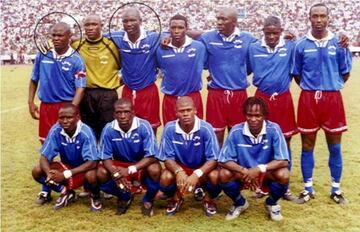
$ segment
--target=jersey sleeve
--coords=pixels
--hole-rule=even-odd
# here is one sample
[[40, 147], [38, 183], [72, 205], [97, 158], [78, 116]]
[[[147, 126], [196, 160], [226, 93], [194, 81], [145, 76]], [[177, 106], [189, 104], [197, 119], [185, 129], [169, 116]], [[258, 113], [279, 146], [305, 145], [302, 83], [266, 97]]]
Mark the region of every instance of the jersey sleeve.
[[42, 54], [38, 53], [37, 54], [35, 58], [33, 69], [32, 68], [31, 80], [35, 82], [38, 82], [40, 78], [39, 73], [40, 73], [40, 69], [41, 55]]
[[282, 132], [279, 126], [278, 125], [274, 125], [273, 138], [273, 143], [272, 143], [274, 154], [274, 160], [290, 160], [286, 142]]
[[82, 156], [84, 161], [94, 160], [98, 160], [98, 154], [96, 142], [96, 139], [92, 131], [88, 131], [90, 132], [85, 134], [85, 139], [84, 143], [82, 147]]
[[79, 55], [76, 64], [75, 62], [75, 67], [73, 71], [74, 71], [75, 85], [76, 88], [85, 88], [86, 86], [86, 77], [85, 66], [83, 60], [82, 60]]
[[234, 137], [235, 139], [234, 133], [230, 133], [223, 146], [221, 150], [219, 155], [218, 162], [224, 163], [229, 161], [233, 161], [237, 162], [236, 144], [234, 142]]
[[161, 140], [159, 154], [157, 157], [159, 160], [164, 161], [169, 159], [171, 160], [175, 160], [175, 152], [174, 147], [171, 140], [170, 133], [168, 132], [170, 132], [169, 128], [167, 128], [165, 127]]
[[109, 134], [109, 132], [110, 128], [107, 126], [103, 129], [100, 140], [99, 153], [99, 159], [102, 160], [106, 160], [111, 159], [113, 158], [113, 154], [111, 142], [111, 138]]
[[301, 53], [299, 44], [296, 44], [294, 49], [292, 58], [291, 67], [291, 74], [296, 76], [300, 76], [302, 72], [302, 63], [303, 57]]
[[158, 150], [157, 142], [153, 131], [149, 123], [147, 122], [146, 122], [142, 124], [142, 136], [144, 140], [143, 139], [144, 153], [144, 157], [158, 156], [159, 151]]
[[219, 153], [219, 148], [218, 141], [216, 137], [215, 133], [212, 127], [210, 126], [206, 126], [205, 129], [205, 142], [204, 140], [205, 148], [205, 154], [206, 160], [217, 160]]
[[47, 160], [51, 162], [59, 153], [59, 149], [58, 144], [56, 139], [56, 135], [58, 132], [56, 128], [57, 128], [57, 124], [55, 124], [51, 129], [48, 135], [45, 140], [45, 141], [40, 150], [41, 155], [45, 156], [47, 159]]
[[338, 47], [339, 51], [337, 56], [337, 60], [339, 67], [339, 74], [343, 76], [344, 75], [351, 72], [352, 66], [352, 55], [349, 49], [347, 48], [342, 48]]

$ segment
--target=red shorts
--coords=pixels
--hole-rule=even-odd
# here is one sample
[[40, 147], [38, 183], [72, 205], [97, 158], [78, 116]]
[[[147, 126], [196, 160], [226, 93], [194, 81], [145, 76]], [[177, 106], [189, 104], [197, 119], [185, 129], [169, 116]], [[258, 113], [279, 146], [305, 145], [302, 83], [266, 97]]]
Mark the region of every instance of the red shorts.
[[132, 90], [125, 85], [122, 92], [122, 97], [132, 100], [134, 107], [136, 116], [137, 116], [146, 120], [151, 124], [152, 128], [156, 128], [161, 125], [159, 111], [160, 113], [160, 100], [157, 85], [153, 84], [141, 90]]
[[280, 125], [280, 127], [285, 137], [285, 138], [289, 138], [298, 132], [298, 131], [295, 119], [294, 105], [290, 91], [285, 92], [279, 95], [274, 95], [270, 96], [264, 93], [259, 90], [256, 90], [255, 96], [262, 98], [267, 104], [269, 110], [269, 114], [267, 119]]
[[[67, 189], [76, 189], [82, 186], [83, 186], [85, 179], [85, 173], [79, 173], [75, 175], [74, 175], [70, 178], [66, 180], [65, 181], [65, 185]], [[50, 169], [54, 169], [59, 171], [62, 172], [66, 170], [70, 170], [71, 168], [70, 166], [61, 162], [56, 161], [50, 163]]]
[[245, 121], [245, 117], [243, 114], [243, 104], [247, 98], [246, 90], [236, 90], [212, 89], [208, 88], [208, 93], [206, 109], [206, 120], [213, 126], [215, 131], [223, 131], [227, 127], [233, 127], [234, 125]]
[[43, 143], [48, 134], [48, 133], [53, 125], [58, 122], [58, 113], [59, 109], [63, 106], [64, 102], [54, 103], [45, 103], [41, 102], [40, 104], [40, 108], [39, 129], [39, 139], [41, 143]]
[[[177, 119], [176, 118], [176, 100], [179, 98], [176, 96], [166, 95], [165, 93], [162, 104], [162, 108], [163, 122], [165, 126], [167, 122]], [[194, 92], [187, 95], [187, 96], [191, 97], [194, 102], [197, 113], [196, 115], [201, 119], [203, 118], [203, 105], [202, 101], [201, 94], [200, 92]]]
[[340, 91], [308, 91], [302, 90], [300, 95], [298, 107], [298, 128], [301, 133], [306, 134], [313, 133], [317, 131], [321, 128], [328, 133], [337, 134], [341, 133], [347, 130], [345, 115], [344, 104], [343, 106], [342, 96]]

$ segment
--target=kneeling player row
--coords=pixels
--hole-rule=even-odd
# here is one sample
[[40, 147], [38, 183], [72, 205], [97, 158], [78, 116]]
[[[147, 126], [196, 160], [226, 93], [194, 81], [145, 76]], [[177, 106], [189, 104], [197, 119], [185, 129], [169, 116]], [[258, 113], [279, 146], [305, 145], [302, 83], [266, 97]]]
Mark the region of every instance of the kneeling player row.
[[[33, 169], [33, 177], [43, 186], [36, 203], [41, 204], [51, 201], [51, 191], [56, 191], [61, 193], [55, 204], [55, 210], [64, 207], [75, 198], [75, 189], [83, 185], [90, 192], [91, 208], [95, 212], [101, 209], [100, 190], [118, 197], [117, 214], [124, 214], [129, 207], [136, 189], [136, 183], [142, 183], [147, 190], [142, 200], [142, 214], [149, 216], [153, 215], [154, 197], [158, 194], [169, 200], [166, 215], [174, 215], [179, 209], [183, 201], [184, 194], [193, 192], [198, 186], [205, 190], [203, 202], [204, 211], [207, 216], [213, 216], [217, 210], [214, 200], [222, 191], [234, 201], [226, 217], [227, 221], [236, 218], [248, 207], [248, 202], [241, 194], [241, 189], [259, 190], [265, 183], [269, 189], [269, 195], [265, 203], [266, 209], [272, 220], [282, 220], [278, 201], [286, 192], [289, 180], [289, 157], [285, 140], [278, 125], [265, 119], [267, 110], [264, 102], [259, 97], [249, 97], [242, 108], [247, 121], [233, 127], [222, 149], [220, 150], [214, 131], [210, 124], [196, 117], [196, 110], [191, 97], [180, 97], [176, 103], [176, 115], [178, 119], [167, 124], [164, 129], [159, 149], [152, 129], [148, 122], [135, 116], [131, 101], [121, 98], [115, 103], [114, 120], [106, 125], [102, 133], [98, 150], [94, 135], [90, 128], [81, 122], [78, 109], [70, 104], [66, 104], [59, 110], [59, 122], [53, 126], [41, 149], [40, 164]], [[52, 161], [59, 154], [61, 161]], [[159, 164], [164, 161], [164, 168]]]

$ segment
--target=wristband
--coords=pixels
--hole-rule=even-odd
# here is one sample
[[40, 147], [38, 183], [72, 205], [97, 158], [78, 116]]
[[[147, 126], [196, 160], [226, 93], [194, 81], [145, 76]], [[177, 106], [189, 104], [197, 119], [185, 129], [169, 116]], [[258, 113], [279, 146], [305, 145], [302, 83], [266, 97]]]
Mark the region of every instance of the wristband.
[[260, 164], [256, 166], [260, 169], [261, 173], [265, 173], [267, 170], [267, 165], [261, 164]]
[[182, 168], [177, 168], [179, 169], [175, 170], [174, 174], [177, 175], [179, 172], [184, 171]]
[[72, 177], [72, 173], [71, 170], [65, 170], [64, 172], [63, 170], [63, 174], [66, 180], [67, 179], [68, 179]]
[[198, 177], [200, 178], [204, 173], [203, 172], [201, 169], [197, 169], [192, 173], [195, 173], [197, 176]]
[[137, 170], [136, 166], [132, 165], [128, 167], [128, 174], [131, 174], [129, 175], [136, 173], [137, 171]]

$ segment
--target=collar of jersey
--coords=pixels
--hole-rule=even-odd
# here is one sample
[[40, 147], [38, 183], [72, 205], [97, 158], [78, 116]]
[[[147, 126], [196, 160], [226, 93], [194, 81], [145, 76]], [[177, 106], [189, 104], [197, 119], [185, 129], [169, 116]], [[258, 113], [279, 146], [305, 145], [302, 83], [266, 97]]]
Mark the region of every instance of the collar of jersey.
[[272, 50], [276, 51], [279, 48], [283, 47], [285, 45], [285, 41], [282, 36], [281, 34], [281, 38], [280, 36], [279, 41], [277, 45], [273, 48], [269, 47], [266, 43], [264, 36], [261, 41], [261, 45], [262, 47], [266, 47], [269, 51], [269, 49]]
[[175, 128], [175, 132], [178, 134], [186, 135], [188, 134], [192, 134], [199, 130], [200, 130], [200, 120], [195, 114], [195, 120], [193, 129], [188, 133], [187, 133], [181, 128], [179, 124], [179, 120], [176, 120]]
[[[256, 138], [250, 131], [249, 126], [247, 122], [245, 122], [245, 124], [243, 128], [243, 134], [251, 138], [256, 139]], [[266, 134], [266, 122], [264, 119], [262, 128], [261, 130], [257, 137], [259, 137]]]
[[235, 27], [234, 31], [231, 35], [227, 36], [224, 35], [219, 32], [218, 31], [219, 35], [223, 38], [223, 40], [227, 39], [228, 41], [232, 41], [235, 36], [240, 36], [241, 31], [240, 30], [238, 27]]
[[146, 36], [146, 32], [144, 28], [142, 27], [140, 27], [140, 35], [138, 39], [133, 43], [133, 42], [129, 40], [128, 33], [125, 31], [124, 35], [123, 40], [132, 44], [135, 44], [145, 38], [146, 38], [147, 34]]
[[74, 52], [74, 48], [73, 50], [70, 46], [67, 51], [63, 54], [62, 55], [56, 54], [58, 53], [54, 50], [56, 49], [51, 49], [51, 50], [53, 54], [53, 58], [56, 59], [61, 59], [69, 56]]
[[319, 39], [315, 38], [311, 33], [311, 31], [310, 29], [306, 35], [306, 38], [312, 41], [320, 43], [323, 42], [328, 41], [334, 38], [334, 33], [330, 32], [332, 31], [327, 30], [327, 36], [325, 38]]
[[178, 47], [174, 46], [171, 42], [168, 46], [173, 48], [175, 49], [182, 48], [189, 46], [192, 42], [193, 41], [190, 37], [186, 36], [185, 37], [185, 43], [180, 47]]
[[80, 133], [82, 125], [82, 122], [79, 120], [77, 123], [77, 124], [75, 132], [72, 137], [71, 137], [67, 134], [63, 128], [60, 133], [60, 134], [69, 139], [73, 139], [74, 138]]
[[122, 133], [123, 134], [129, 134], [134, 130], [138, 128], [140, 124], [139, 117], [138, 119], [135, 115], [133, 118], [133, 119], [130, 129], [126, 132], [123, 131], [120, 127], [117, 120], [115, 118], [113, 125], [113, 129], [114, 129]]

